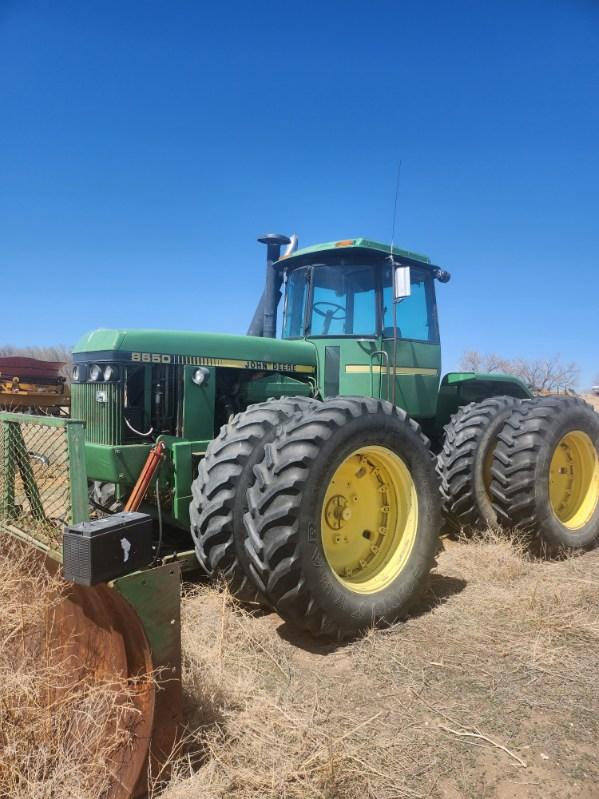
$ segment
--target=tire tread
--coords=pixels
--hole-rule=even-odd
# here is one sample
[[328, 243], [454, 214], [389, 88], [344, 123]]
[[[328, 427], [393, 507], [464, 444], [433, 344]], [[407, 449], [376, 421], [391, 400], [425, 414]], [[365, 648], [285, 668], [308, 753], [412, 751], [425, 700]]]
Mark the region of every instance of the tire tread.
[[[317, 400], [301, 397], [276, 398], [248, 406], [246, 410], [233, 416], [221, 429], [217, 437], [210, 443], [198, 469], [198, 474], [192, 485], [192, 501], [190, 505], [191, 531], [199, 563], [209, 576], [223, 575], [233, 595], [244, 601], [264, 603], [263, 595], [239, 557], [237, 537], [245, 535], [245, 529], [237, 530], [234, 517], [237, 492], [244, 489], [238, 485], [244, 476], [244, 468], [257, 448], [272, 431], [303, 408], [317, 404]], [[250, 482], [254, 475], [248, 475]]]
[[266, 446], [263, 461], [254, 467], [256, 480], [248, 492], [249, 511], [244, 518], [248, 534], [245, 540], [256, 582], [281, 614], [315, 635], [341, 640], [349, 635], [332, 621], [321, 606], [316, 596], [311, 595], [302, 576], [298, 544], [298, 516], [302, 501], [302, 494], [311, 466], [319, 456], [321, 444], [329, 440], [340, 427], [359, 416], [370, 414], [382, 414], [387, 417], [394, 417], [406, 424], [418, 435], [423, 446], [429, 449], [430, 443], [416, 422], [407, 415], [405, 411], [385, 401], [366, 397], [340, 397], [325, 401], [320, 407], [304, 411], [296, 416], [285, 425], [280, 436]]

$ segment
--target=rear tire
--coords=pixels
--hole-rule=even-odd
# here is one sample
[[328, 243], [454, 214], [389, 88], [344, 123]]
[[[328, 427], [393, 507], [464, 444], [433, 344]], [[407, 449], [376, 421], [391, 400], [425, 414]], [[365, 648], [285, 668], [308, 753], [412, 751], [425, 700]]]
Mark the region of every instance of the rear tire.
[[246, 544], [257, 583], [283, 617], [315, 635], [344, 640], [376, 625], [388, 625], [403, 617], [424, 588], [437, 550], [440, 521], [440, 501], [434, 464], [428, 444], [417, 423], [389, 402], [363, 397], [346, 397], [328, 400], [293, 419], [265, 449], [264, 459], [255, 469], [256, 481], [248, 491], [249, 512], [244, 516], [248, 534]]
[[437, 458], [437, 471], [439, 475], [443, 511], [448, 528], [458, 532], [462, 529], [483, 529], [497, 524], [497, 515], [493, 507], [490, 493], [492, 460], [499, 434], [506, 420], [521, 401], [511, 396], [497, 396], [488, 398], [480, 402], [474, 402], [460, 408], [445, 427], [443, 446]]
[[303, 397], [270, 400], [250, 406], [243, 412], [238, 414], [222, 427], [219, 434], [208, 446], [205, 457], [200, 463], [197, 477], [192, 484], [192, 501], [190, 505], [191, 531], [198, 560], [208, 575], [214, 577], [219, 574], [224, 577], [232, 593], [243, 601], [264, 603], [265, 599], [248, 573], [246, 553], [243, 544], [245, 537], [243, 517], [247, 509], [246, 490], [254, 480], [253, 467], [263, 456], [265, 444], [274, 437], [277, 426], [304, 408], [314, 406], [318, 401]]
[[495, 509], [502, 523], [536, 535], [550, 549], [589, 549], [599, 540], [599, 415], [584, 401], [575, 397], [543, 397], [522, 404], [508, 419], [499, 437], [492, 468], [493, 480], [491, 487]]

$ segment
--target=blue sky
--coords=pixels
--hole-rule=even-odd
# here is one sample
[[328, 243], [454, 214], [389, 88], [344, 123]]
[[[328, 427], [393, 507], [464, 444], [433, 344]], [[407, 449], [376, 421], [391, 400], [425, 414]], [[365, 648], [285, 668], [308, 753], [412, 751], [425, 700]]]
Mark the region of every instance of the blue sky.
[[387, 241], [391, 236], [396, 162], [402, 160], [397, 242], [427, 255], [453, 273], [450, 285], [438, 286], [445, 369], [454, 368], [466, 348], [532, 357], [558, 353], [581, 364], [583, 387], [599, 372], [599, 3], [594, 0], [438, 0], [330, 0], [295, 2], [73, 1], [0, 0], [0, 263], [3, 299], [0, 344], [73, 344], [84, 331], [100, 326], [133, 326], [245, 332], [262, 285], [264, 252], [254, 239], [264, 231], [298, 232], [301, 244], [360, 235]]

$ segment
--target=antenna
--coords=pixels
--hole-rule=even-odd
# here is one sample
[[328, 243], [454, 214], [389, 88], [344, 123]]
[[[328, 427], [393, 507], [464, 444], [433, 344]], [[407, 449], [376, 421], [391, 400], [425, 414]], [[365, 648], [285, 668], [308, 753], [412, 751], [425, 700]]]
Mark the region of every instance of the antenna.
[[[402, 161], [400, 159], [398, 163], [397, 170], [392, 232], [389, 258], [391, 266], [391, 273], [392, 286], [395, 286], [395, 264], [393, 251], [395, 236], [399, 192]], [[398, 337], [397, 316], [397, 302], [394, 297], [393, 302], [393, 353], [392, 376], [392, 404], [395, 405], [396, 401], [397, 367], [397, 341]], [[390, 377], [389, 361], [387, 358], [387, 382]]]
[[390, 260], [392, 264], [394, 261], [393, 254], [397, 217], [398, 202], [400, 183], [402, 161], [399, 160], [397, 168], [396, 183], [394, 205], [393, 216], [392, 233], [390, 249]]

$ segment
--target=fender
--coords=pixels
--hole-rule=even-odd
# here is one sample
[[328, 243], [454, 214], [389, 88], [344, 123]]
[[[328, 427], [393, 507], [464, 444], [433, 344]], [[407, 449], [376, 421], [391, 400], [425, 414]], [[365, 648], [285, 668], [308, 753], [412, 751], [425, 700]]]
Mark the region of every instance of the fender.
[[435, 424], [436, 431], [441, 434], [444, 426], [448, 423], [450, 418], [459, 408], [472, 402], [477, 402], [493, 396], [506, 395], [528, 400], [534, 396], [532, 392], [521, 379], [513, 375], [497, 373], [452, 372], [446, 374], [442, 379], [438, 394]]

